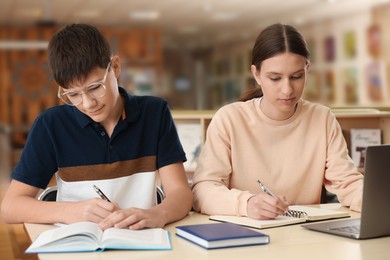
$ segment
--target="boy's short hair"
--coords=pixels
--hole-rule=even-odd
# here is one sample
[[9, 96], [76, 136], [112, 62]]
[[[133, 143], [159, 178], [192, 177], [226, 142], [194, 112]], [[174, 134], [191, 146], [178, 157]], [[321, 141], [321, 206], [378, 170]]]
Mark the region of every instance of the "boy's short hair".
[[85, 24], [71, 24], [64, 27], [53, 36], [48, 47], [49, 65], [53, 76], [58, 85], [64, 88], [68, 88], [71, 83], [78, 82], [83, 82], [92, 71], [97, 68], [106, 68], [111, 59], [112, 53], [111, 48], [107, 40], [99, 30], [93, 26]]

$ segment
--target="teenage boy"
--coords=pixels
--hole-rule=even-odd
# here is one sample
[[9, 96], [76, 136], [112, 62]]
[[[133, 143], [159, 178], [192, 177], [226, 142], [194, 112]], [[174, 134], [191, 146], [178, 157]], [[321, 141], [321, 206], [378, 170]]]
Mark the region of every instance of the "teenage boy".
[[[160, 98], [147, 96], [136, 96], [129, 94], [119, 86], [117, 80], [121, 72], [120, 57], [113, 54], [107, 41], [97, 28], [84, 24], [72, 24], [65, 27], [54, 35], [48, 46], [49, 64], [54, 78], [58, 85], [58, 96], [65, 104], [48, 109], [37, 118], [29, 133], [20, 161], [12, 174], [12, 180], [3, 200], [1, 209], [3, 218], [9, 223], [71, 223], [81, 221], [90, 221], [98, 223], [103, 230], [110, 227], [138, 229], [153, 227], [162, 227], [168, 223], [181, 219], [190, 211], [192, 204], [192, 194], [185, 175], [183, 163], [186, 159], [167, 103]], [[46, 188], [54, 174], [56, 178], [58, 189], [56, 202], [44, 202], [36, 199], [40, 189]], [[166, 195], [161, 203], [156, 205], [156, 186], [157, 174]], [[108, 201], [100, 198], [94, 188], [94, 184], [108, 197]]]

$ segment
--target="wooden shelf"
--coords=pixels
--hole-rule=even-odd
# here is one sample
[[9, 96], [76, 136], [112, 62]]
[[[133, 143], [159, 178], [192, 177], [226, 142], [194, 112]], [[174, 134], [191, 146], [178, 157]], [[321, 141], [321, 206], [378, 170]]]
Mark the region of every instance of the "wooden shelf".
[[[335, 115], [343, 130], [349, 135], [349, 130], [352, 128], [380, 128], [382, 131], [383, 140], [381, 141], [384, 143], [390, 143], [390, 112], [385, 112], [374, 109], [363, 109], [356, 108], [352, 109], [332, 109], [332, 111]], [[172, 113], [174, 119], [176, 123], [185, 122], [199, 122], [202, 126], [203, 131], [204, 131], [203, 135], [205, 136], [208, 126], [216, 110], [173, 110]], [[202, 139], [204, 142], [205, 138]]]

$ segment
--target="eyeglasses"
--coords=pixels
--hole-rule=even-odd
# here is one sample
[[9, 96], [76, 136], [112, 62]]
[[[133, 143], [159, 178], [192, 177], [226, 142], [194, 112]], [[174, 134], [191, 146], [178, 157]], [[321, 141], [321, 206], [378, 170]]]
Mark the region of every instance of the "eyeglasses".
[[91, 98], [96, 99], [102, 98], [106, 93], [106, 86], [104, 85], [110, 68], [111, 62], [111, 60], [108, 64], [103, 78], [102, 81], [93, 83], [88, 86], [83, 91], [77, 92], [79, 91], [65, 91], [63, 87], [59, 86], [57, 97], [61, 99], [65, 104], [72, 106], [76, 106], [82, 103], [83, 101], [82, 95], [83, 93], [87, 95]]

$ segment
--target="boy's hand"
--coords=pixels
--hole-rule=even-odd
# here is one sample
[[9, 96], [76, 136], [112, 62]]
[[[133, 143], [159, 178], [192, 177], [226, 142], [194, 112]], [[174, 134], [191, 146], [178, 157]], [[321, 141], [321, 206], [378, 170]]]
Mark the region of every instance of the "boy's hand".
[[99, 223], [100, 228], [104, 230], [111, 227], [120, 228], [127, 228], [135, 230], [146, 228], [164, 227], [167, 221], [165, 220], [164, 213], [160, 210], [153, 208], [149, 209], [131, 208], [121, 209], [115, 211], [108, 216]]
[[97, 199], [92, 199], [75, 203], [70, 211], [64, 213], [70, 215], [69, 223], [79, 222], [80, 221], [88, 221], [98, 223], [104, 219], [108, 216], [114, 211], [119, 209], [118, 203], [111, 203], [104, 200], [96, 198]]

